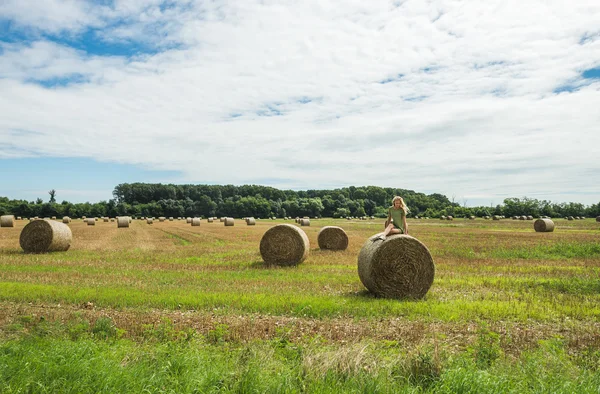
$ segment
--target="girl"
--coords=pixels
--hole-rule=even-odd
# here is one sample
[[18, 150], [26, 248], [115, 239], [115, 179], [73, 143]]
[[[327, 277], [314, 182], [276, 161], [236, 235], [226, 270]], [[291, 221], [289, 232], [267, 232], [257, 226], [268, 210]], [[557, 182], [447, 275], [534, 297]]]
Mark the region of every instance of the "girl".
[[386, 221], [386, 227], [382, 235], [377, 238], [383, 240], [387, 237], [388, 234], [408, 234], [408, 229], [406, 221], [406, 216], [408, 209], [402, 197], [396, 195], [392, 200], [392, 206], [388, 210], [388, 217]]

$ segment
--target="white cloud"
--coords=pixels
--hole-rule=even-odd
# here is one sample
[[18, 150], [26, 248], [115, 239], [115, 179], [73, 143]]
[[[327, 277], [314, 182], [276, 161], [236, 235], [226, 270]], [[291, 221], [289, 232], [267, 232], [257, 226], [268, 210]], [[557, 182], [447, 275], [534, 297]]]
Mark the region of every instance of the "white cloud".
[[[0, 59], [0, 114], [0, 137], [12, 144], [0, 146], [0, 157], [11, 157], [17, 152], [47, 156], [100, 157], [104, 160], [148, 166], [154, 169], [183, 171], [185, 180], [224, 183], [243, 183], [279, 179], [273, 186], [305, 188], [374, 184], [441, 193], [488, 204], [489, 197], [499, 203], [504, 197], [528, 195], [560, 201], [569, 196], [586, 203], [597, 202], [600, 189], [591, 179], [600, 169], [595, 148], [599, 143], [598, 81], [581, 81], [581, 71], [600, 66], [600, 36], [597, 25], [600, 3], [563, 6], [561, 2], [533, 1], [460, 2], [447, 0], [425, 2], [361, 1], [314, 1], [176, 2], [117, 1], [101, 7], [85, 1], [59, 2], [60, 6], [44, 17], [26, 14], [17, 2], [4, 2], [0, 13], [47, 32], [67, 31], [74, 35], [88, 27], [102, 27], [98, 37], [111, 42], [137, 41], [154, 44], [160, 53], [133, 57], [95, 56], [43, 38], [28, 44], [3, 44]], [[47, 89], [26, 81], [70, 77], [81, 74], [89, 82]], [[577, 92], [553, 93], [561, 84], [577, 87]], [[163, 49], [177, 43], [177, 49]]]

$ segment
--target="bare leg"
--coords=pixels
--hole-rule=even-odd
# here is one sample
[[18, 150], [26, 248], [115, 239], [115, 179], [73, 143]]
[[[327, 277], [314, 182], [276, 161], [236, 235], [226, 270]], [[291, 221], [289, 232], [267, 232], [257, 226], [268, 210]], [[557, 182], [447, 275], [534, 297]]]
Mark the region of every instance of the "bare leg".
[[401, 232], [399, 229], [395, 228], [393, 224], [389, 224], [385, 229], [384, 232], [376, 239], [380, 239], [385, 240], [386, 237], [390, 234], [400, 234]]

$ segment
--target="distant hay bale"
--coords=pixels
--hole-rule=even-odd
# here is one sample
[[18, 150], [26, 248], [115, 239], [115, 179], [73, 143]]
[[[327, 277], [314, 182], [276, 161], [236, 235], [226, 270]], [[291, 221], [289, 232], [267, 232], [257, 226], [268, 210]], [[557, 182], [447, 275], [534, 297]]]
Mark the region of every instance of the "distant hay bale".
[[104, 217], [103, 220], [105, 222], [109, 222], [109, 217]]
[[227, 226], [234, 226], [234, 218], [228, 217], [227, 216], [224, 220], [224, 225]]
[[600, 216], [597, 216], [596, 218], [596, 222], [600, 222]]
[[51, 218], [52, 220], [56, 220], [57, 217], [56, 216], [52, 216]]
[[572, 216], [568, 216], [567, 220], [568, 219], [570, 221], [574, 220], [574, 217]]
[[201, 220], [200, 218], [192, 218], [191, 222], [191, 226], [200, 226]]
[[358, 258], [358, 272], [361, 281], [368, 290], [380, 297], [401, 299], [406, 298], [418, 299], [424, 297], [433, 283], [435, 272], [435, 266], [431, 254], [425, 245], [415, 238], [401, 234], [389, 236], [383, 241], [374, 239], [381, 234], [377, 234], [367, 239], [360, 252]]
[[260, 242], [260, 253], [264, 262], [268, 265], [290, 266], [297, 265], [303, 262], [308, 255], [310, 247], [309, 240], [305, 232], [296, 226], [288, 224], [278, 224], [266, 231]]
[[146, 220], [147, 224], [151, 224], [149, 225], [153, 224], [153, 219], [151, 218], [147, 218]]
[[256, 224], [256, 222], [255, 218], [251, 217], [247, 218], [246, 219], [246, 223], [247, 225], [252, 226]]
[[221, 217], [220, 220], [220, 222], [224, 222], [226, 218], [225, 217]]
[[192, 222], [192, 218], [191, 217], [187, 217], [186, 219], [186, 223], [189, 224], [193, 223]]
[[553, 232], [555, 227], [554, 222], [550, 219], [537, 219], [534, 223], [534, 228], [536, 232]]
[[17, 222], [18, 221], [22, 220], [22, 217], [18, 216], [19, 217], [16, 217]]
[[299, 224], [302, 226], [310, 226], [310, 219], [303, 218], [302, 220], [301, 218]]
[[86, 219], [85, 222], [86, 222], [88, 226], [95, 226], [96, 221], [92, 218], [88, 218], [90, 219]]
[[533, 216], [529, 215], [525, 218], [528, 220], [533, 220]]
[[475, 220], [475, 216], [470, 216], [469, 219], [471, 220]]
[[163, 222], [167, 219], [164, 217], [159, 217], [158, 220], [159, 218], [159, 222]]
[[82, 216], [81, 219], [85, 221], [87, 218], [86, 216]]
[[115, 222], [115, 218], [111, 218], [110, 221], [111, 222]]
[[519, 220], [526, 220], [526, 216], [519, 216]]
[[498, 221], [502, 218], [498, 215], [494, 215], [492, 218], [493, 220]]
[[129, 228], [130, 220], [130, 218], [128, 217], [117, 217], [117, 227], [120, 228]]
[[168, 217], [170, 218], [167, 220], [172, 221], [174, 220], [174, 217]]
[[71, 221], [70, 217], [66, 216], [64, 216], [62, 220], [63, 223], [65, 224], [69, 224]]
[[213, 223], [214, 219], [213, 217], [209, 217], [207, 220], [208, 223]]
[[320, 249], [333, 250], [343, 250], [347, 249], [349, 241], [347, 235], [344, 230], [340, 227], [334, 226], [325, 226], [319, 231], [318, 236], [318, 244]]
[[454, 219], [453, 216], [447, 216], [447, 218], [446, 219], [450, 221], [452, 221]]
[[442, 215], [440, 218], [440, 220], [446, 220], [446, 216]]
[[14, 227], [14, 223], [15, 219], [14, 215], [3, 215], [1, 216], [0, 217], [0, 227]]
[[26, 225], [23, 229], [20, 235], [20, 245], [25, 253], [42, 253], [60, 251], [67, 251], [71, 245], [72, 239], [72, 234], [71, 230], [66, 224], [55, 221], [41, 220], [35, 220]]

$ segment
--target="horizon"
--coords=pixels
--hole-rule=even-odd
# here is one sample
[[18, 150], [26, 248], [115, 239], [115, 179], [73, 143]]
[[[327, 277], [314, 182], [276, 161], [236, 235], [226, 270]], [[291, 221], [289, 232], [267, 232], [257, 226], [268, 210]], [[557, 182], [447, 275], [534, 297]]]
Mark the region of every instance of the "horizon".
[[56, 189], [58, 201], [87, 202], [110, 200], [114, 186], [122, 183], [259, 184], [285, 190], [334, 189], [358, 184], [406, 189], [427, 194], [438, 193], [467, 206], [496, 206], [508, 198], [532, 198], [560, 203], [575, 202], [589, 206], [600, 202], [600, 187], [594, 179], [600, 171], [598, 157], [600, 113], [597, 108], [600, 95], [600, 4], [552, 6], [541, 0], [527, 0], [517, 8], [500, 0], [463, 6], [442, 0], [424, 4], [413, 1], [378, 0], [368, 3], [352, 0], [343, 3], [311, 0], [297, 4], [251, 0], [244, 2], [180, 0], [153, 0], [148, 2], [7, 0], [0, 4], [0, 92], [0, 178], [9, 199], [48, 200], [47, 190]]

